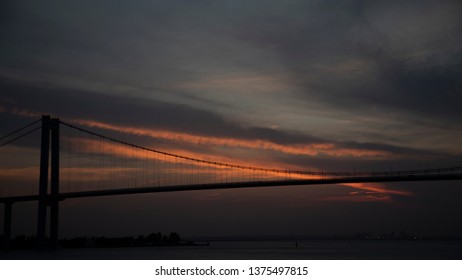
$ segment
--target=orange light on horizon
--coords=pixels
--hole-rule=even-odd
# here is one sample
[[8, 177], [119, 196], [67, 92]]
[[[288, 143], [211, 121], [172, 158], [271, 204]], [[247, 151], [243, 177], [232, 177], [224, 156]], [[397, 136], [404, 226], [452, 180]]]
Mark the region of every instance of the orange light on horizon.
[[368, 191], [372, 193], [387, 194], [389, 194], [407, 196], [413, 195], [413, 193], [411, 192], [399, 190], [387, 189], [383, 184], [375, 183], [343, 183], [345, 184], [341, 184], [341, 185], [357, 189], [364, 191]]

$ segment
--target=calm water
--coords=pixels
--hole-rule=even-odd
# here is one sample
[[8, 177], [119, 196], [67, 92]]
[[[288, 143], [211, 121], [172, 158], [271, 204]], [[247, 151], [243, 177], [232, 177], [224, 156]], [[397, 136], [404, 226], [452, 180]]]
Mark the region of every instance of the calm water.
[[462, 241], [437, 241], [359, 240], [323, 240], [298, 241], [298, 247], [294, 241], [214, 241], [208, 246], [156, 247], [104, 248], [78, 249], [63, 249], [55, 251], [38, 252], [34, 251], [22, 251], [0, 252], [0, 259], [136, 259], [162, 259], [166, 260], [175, 259], [267, 259], [318, 259], [322, 260], [339, 259], [355, 259], [359, 260], [376, 259], [394, 259], [398, 260], [405, 259], [462, 259]]

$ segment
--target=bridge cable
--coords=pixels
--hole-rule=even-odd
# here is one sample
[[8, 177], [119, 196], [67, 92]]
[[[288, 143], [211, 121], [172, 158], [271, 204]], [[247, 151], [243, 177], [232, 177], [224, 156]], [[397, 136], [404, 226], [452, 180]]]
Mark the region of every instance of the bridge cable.
[[36, 128], [26, 132], [6, 142], [2, 144], [0, 144], [0, 147], [6, 146], [7, 145], [28, 135], [42, 128], [40, 127], [42, 126], [40, 126]]
[[25, 126], [20, 128], [5, 135], [1, 137], [0, 136], [0, 140], [4, 140], [3, 139], [8, 137], [21, 131], [41, 121], [41, 119], [39, 119]]
[[341, 177], [351, 177], [355, 176], [359, 177], [366, 176], [394, 176], [413, 175], [433, 173], [439, 173], [459, 171], [462, 170], [462, 166], [445, 168], [416, 170], [394, 171], [389, 172], [385, 171], [375, 172], [334, 172], [289, 170], [265, 168], [240, 165], [210, 161], [184, 156], [153, 149], [141, 146], [120, 140], [97, 133], [88, 130], [62, 121], [60, 123], [71, 128], [115, 142], [123, 145], [156, 153], [162, 155], [166, 158], [167, 156], [181, 159], [196, 162], [202, 164], [206, 164], [228, 168], [236, 168], [244, 170], [248, 170], [254, 172], [258, 171], [263, 172], [282, 173], [290, 177], [290, 175], [303, 175]]

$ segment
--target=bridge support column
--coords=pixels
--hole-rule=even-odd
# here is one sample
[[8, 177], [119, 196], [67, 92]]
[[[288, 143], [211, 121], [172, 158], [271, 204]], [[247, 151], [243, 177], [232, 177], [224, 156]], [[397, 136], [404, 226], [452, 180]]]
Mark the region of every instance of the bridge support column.
[[52, 119], [51, 122], [51, 189], [50, 222], [50, 247], [55, 250], [58, 246], [59, 218], [59, 152], [59, 119]]
[[12, 207], [12, 202], [5, 202], [4, 205], [4, 234], [3, 232], [4, 249], [7, 250], [10, 248], [11, 231], [11, 227]]
[[[59, 205], [59, 119], [51, 119], [50, 116], [42, 116], [42, 123], [41, 145], [40, 168], [39, 191], [37, 226], [37, 233], [38, 249], [44, 249], [46, 244], [46, 230], [47, 208], [50, 205], [50, 248], [57, 248], [58, 237]], [[48, 178], [50, 167], [50, 133], [51, 135], [51, 172], [50, 195], [48, 194], [49, 182]]]
[[37, 245], [39, 249], [43, 249], [45, 246], [46, 224], [47, 208], [48, 179], [49, 163], [49, 157], [50, 135], [49, 129], [50, 125], [50, 116], [42, 116], [41, 144], [40, 166], [39, 189], [38, 209], [37, 224]]

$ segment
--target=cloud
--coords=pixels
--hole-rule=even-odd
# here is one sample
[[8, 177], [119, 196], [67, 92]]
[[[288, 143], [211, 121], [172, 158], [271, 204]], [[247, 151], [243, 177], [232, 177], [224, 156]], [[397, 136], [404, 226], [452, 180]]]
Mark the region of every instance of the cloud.
[[198, 135], [168, 131], [157, 130], [135, 127], [120, 126], [96, 121], [80, 119], [77, 119], [72, 122], [90, 127], [121, 132], [123, 133], [142, 136], [148, 136], [154, 138], [167, 140], [175, 142], [180, 142], [198, 145], [227, 146], [226, 147], [244, 148], [266, 150], [270, 150], [290, 154], [310, 156], [315, 156], [323, 154], [333, 157], [366, 157], [385, 158], [390, 156], [387, 152], [374, 150], [354, 149], [337, 149], [333, 143], [317, 143], [306, 145], [301, 144], [297, 145], [283, 145], [259, 138], [246, 140], [247, 139], [215, 137], [204, 135]]
[[[454, 128], [461, 129], [457, 121], [461, 116], [456, 104], [460, 104], [461, 42], [457, 32], [461, 26], [459, 1], [419, 1], [395, 2], [349, 0], [345, 1], [293, 1], [289, 3], [252, 1], [227, 3], [177, 1], [161, 2], [110, 3], [111, 11], [106, 11], [107, 0], [88, 3], [46, 1], [40, 4], [16, 2], [9, 6], [9, 24], [0, 29], [7, 45], [1, 58], [3, 76], [23, 77], [63, 87], [102, 92], [108, 95], [129, 95], [134, 98], [153, 99], [195, 107], [253, 126], [271, 125], [298, 130], [308, 134], [313, 129], [320, 138], [334, 138], [340, 141], [368, 142], [373, 133], [375, 142], [427, 149], [431, 145], [438, 145], [451, 138]], [[430, 127], [445, 138], [421, 143], [412, 136], [401, 136], [407, 131], [415, 134]], [[439, 150], [457, 150], [457, 145], [449, 144]], [[168, 116], [175, 123], [175, 114]], [[154, 108], [160, 111], [167, 108]]]
[[[342, 184], [342, 185], [350, 187], [364, 191], [368, 191], [368, 193], [376, 194], [375, 193], [394, 195], [412, 195], [412, 193], [408, 191], [397, 190], [386, 188], [387, 187], [382, 184], [374, 183], [351, 183], [347, 184]], [[357, 193], [353, 193], [351, 194], [355, 194]]]
[[[462, 88], [461, 80], [462, 60], [461, 38], [455, 34], [462, 26], [462, 22], [458, 16], [462, 10], [462, 5], [457, 1], [431, 1], [400, 3], [390, 1], [385, 3], [381, 2], [346, 1], [336, 5], [329, 1], [315, 8], [312, 16], [307, 16], [304, 23], [295, 25], [288, 21], [274, 31], [263, 32], [260, 36], [252, 37], [255, 43], [263, 46], [270, 41], [276, 41], [275, 50], [281, 55], [293, 74], [293, 78], [302, 88], [300, 94], [308, 102], [319, 102], [336, 110], [351, 111], [374, 118], [383, 114], [398, 114], [413, 118], [429, 118], [456, 124], [462, 116], [456, 105], [462, 102], [460, 92]], [[329, 9], [331, 14], [324, 13]]]

